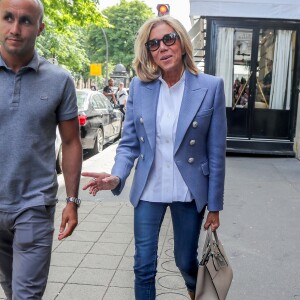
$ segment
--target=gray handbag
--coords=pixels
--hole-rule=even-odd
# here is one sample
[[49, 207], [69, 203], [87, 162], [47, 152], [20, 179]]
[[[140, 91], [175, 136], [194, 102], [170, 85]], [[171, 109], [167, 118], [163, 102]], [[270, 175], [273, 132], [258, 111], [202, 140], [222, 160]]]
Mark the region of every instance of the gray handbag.
[[223, 246], [218, 238], [216, 230], [212, 234], [211, 227], [209, 227], [203, 249], [202, 259], [199, 265], [196, 289], [195, 300], [225, 300], [232, 281], [233, 275], [232, 269], [230, 265], [224, 250]]

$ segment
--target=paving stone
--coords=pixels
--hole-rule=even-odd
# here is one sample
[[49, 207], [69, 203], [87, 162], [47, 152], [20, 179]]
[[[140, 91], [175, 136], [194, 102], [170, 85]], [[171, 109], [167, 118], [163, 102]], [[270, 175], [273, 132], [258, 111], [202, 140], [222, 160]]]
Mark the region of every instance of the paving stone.
[[81, 231], [94, 232], [102, 232], [106, 230], [106, 229], [109, 225], [109, 223], [90, 222], [85, 221], [84, 221], [78, 225], [77, 229]]
[[134, 258], [131, 256], [123, 256], [123, 257], [118, 267], [119, 271], [120, 270], [132, 271], [133, 270]]
[[49, 271], [49, 275], [48, 280], [50, 282], [63, 283], [67, 282], [76, 269], [75, 267], [69, 267], [55, 266], [51, 266]]
[[84, 258], [80, 265], [80, 267], [93, 268], [105, 269], [109, 269], [116, 270], [118, 267], [122, 258], [122, 256], [105, 255], [93, 254], [87, 254]]
[[109, 287], [109, 288], [103, 299], [104, 300], [122, 299], [123, 300], [133, 300], [134, 298], [134, 289], [132, 288], [114, 287]]
[[108, 270], [89, 268], [77, 268], [68, 282], [69, 283], [83, 284], [101, 286], [105, 286], [107, 287], [111, 281], [112, 277], [114, 276], [115, 270]]
[[54, 252], [52, 253], [51, 262], [51, 266], [66, 267], [78, 267], [81, 262], [86, 254], [82, 253], [83, 254], [71, 253], [73, 254], [67, 253], [58, 252]]
[[84, 285], [82, 284], [66, 284], [59, 295], [56, 299], [57, 300], [92, 300], [103, 299], [103, 297], [106, 291], [107, 291], [107, 287], [103, 286]]
[[133, 234], [133, 224], [124, 224], [113, 223], [109, 224], [106, 230], [108, 232], [126, 233]]
[[186, 289], [185, 284], [180, 274], [169, 274], [159, 273], [157, 277], [157, 282], [161, 287], [172, 290], [172, 291], [179, 290], [184, 290]]
[[55, 250], [55, 252], [78, 253], [88, 253], [94, 244], [93, 242], [89, 242], [73, 241], [66, 240], [58, 246]]
[[72, 241], [87, 242], [97, 242], [102, 235], [103, 235], [103, 231], [93, 231], [79, 230], [75, 230], [72, 234], [72, 235], [67, 238], [68, 241]]
[[43, 300], [55, 300], [56, 298], [59, 294], [61, 290], [64, 285], [64, 283], [60, 283], [48, 282], [43, 298]]
[[104, 232], [99, 239], [98, 243], [116, 243], [129, 244], [133, 239], [133, 233], [129, 234], [120, 233], [116, 232]]
[[102, 223], [110, 223], [115, 217], [115, 215], [114, 214], [108, 215], [110, 214], [105, 215], [101, 214], [97, 214], [93, 212], [86, 216], [85, 221], [89, 222]]
[[134, 286], [134, 273], [133, 271], [129, 271], [117, 270], [115, 273], [113, 278], [110, 284], [110, 286], [118, 287], [122, 287], [133, 288]]
[[127, 244], [113, 243], [96, 243], [89, 252], [89, 253], [93, 254], [112, 255], [116, 255], [123, 256], [128, 246]]

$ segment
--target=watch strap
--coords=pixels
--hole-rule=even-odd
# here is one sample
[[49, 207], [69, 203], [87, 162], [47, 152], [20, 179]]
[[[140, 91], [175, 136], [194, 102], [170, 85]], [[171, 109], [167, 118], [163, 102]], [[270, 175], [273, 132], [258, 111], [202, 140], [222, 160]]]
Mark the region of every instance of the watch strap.
[[66, 200], [67, 203], [72, 202], [76, 204], [78, 208], [79, 206], [80, 208], [81, 200], [79, 198], [75, 197], [67, 197]]

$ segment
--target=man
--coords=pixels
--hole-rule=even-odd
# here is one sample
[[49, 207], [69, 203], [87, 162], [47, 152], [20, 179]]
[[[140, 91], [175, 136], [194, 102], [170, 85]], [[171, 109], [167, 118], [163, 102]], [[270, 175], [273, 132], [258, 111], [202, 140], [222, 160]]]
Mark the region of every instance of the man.
[[117, 101], [118, 102], [120, 106], [120, 110], [123, 114], [124, 117], [125, 115], [125, 111], [126, 103], [128, 96], [128, 94], [125, 88], [124, 89], [124, 84], [125, 83], [121, 82], [119, 84], [118, 90], [116, 95]]
[[269, 103], [270, 95], [272, 80], [272, 75], [273, 61], [271, 60], [270, 59], [267, 63], [267, 68], [268, 72], [264, 77], [262, 83], [262, 88], [265, 98], [267, 102], [268, 105]]
[[42, 3], [38, 0], [0, 0], [0, 107], [1, 119], [0, 134], [1, 138], [0, 161], [0, 282], [8, 299], [42, 299], [46, 285], [49, 269], [54, 227], [54, 218], [57, 190], [58, 186], [55, 168], [55, 148], [56, 126], [58, 124], [62, 140], [63, 170], [68, 198], [62, 214], [62, 219], [58, 236], [59, 240], [71, 235], [77, 224], [77, 208], [80, 203], [78, 192], [82, 159], [82, 151], [79, 134], [75, 88], [71, 76], [60, 68], [51, 64], [37, 54], [35, 47], [36, 38], [41, 34], [44, 28]]
[[116, 105], [117, 104], [115, 94], [113, 89], [114, 83], [114, 81], [111, 77], [108, 81], [108, 85], [104, 87], [103, 92], [103, 93], [110, 101], [113, 105]]

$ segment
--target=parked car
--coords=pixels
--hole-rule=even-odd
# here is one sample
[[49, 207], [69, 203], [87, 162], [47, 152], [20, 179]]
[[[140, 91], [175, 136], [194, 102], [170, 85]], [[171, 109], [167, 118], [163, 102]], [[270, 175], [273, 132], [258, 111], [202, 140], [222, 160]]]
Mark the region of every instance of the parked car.
[[102, 151], [104, 145], [117, 139], [121, 136], [123, 113], [117, 109], [114, 109], [108, 98], [98, 91], [93, 91], [88, 89], [76, 90], [79, 115], [78, 116], [80, 127], [81, 140], [83, 149], [92, 151], [95, 154]]

